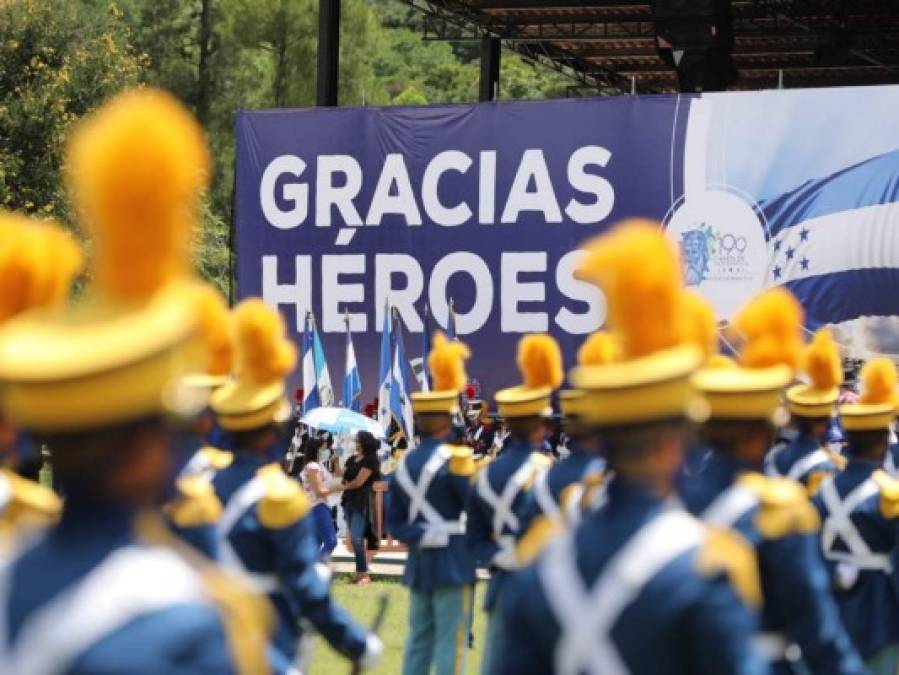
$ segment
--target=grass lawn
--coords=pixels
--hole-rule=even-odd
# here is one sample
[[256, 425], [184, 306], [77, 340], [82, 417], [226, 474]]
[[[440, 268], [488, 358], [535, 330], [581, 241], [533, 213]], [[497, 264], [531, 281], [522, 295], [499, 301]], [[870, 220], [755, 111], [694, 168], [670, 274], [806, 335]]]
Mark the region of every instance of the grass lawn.
[[[378, 633], [385, 644], [384, 659], [379, 667], [366, 673], [381, 675], [400, 675], [403, 650], [408, 627], [408, 591], [397, 581], [378, 581], [365, 586], [352, 586], [349, 577], [336, 577], [333, 583], [332, 592], [335, 600], [366, 626], [370, 625], [377, 607], [377, 597], [386, 592], [390, 599], [386, 615]], [[336, 675], [349, 674], [351, 669], [349, 662], [331, 650], [323, 639], [317, 638], [310, 669], [307, 675]], [[486, 587], [483, 582], [477, 585], [474, 626], [475, 648], [469, 651], [468, 674], [478, 673], [481, 651], [481, 639], [486, 628], [483, 610], [483, 594]]]

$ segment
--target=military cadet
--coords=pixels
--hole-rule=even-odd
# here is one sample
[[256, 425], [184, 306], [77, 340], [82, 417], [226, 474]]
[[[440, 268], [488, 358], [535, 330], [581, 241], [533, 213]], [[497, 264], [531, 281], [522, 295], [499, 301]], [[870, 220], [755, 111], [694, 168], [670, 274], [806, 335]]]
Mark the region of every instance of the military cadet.
[[0, 571], [0, 673], [266, 673], [265, 647], [268, 604], [180, 548], [155, 513], [171, 488], [178, 460], [167, 418], [190, 411], [173, 386], [189, 361], [196, 320], [184, 286], [190, 271], [190, 245], [200, 195], [208, 176], [208, 157], [201, 130], [189, 113], [169, 95], [148, 88], [122, 94], [83, 122], [70, 137], [66, 165], [76, 208], [93, 241], [92, 285], [79, 303], [58, 313], [29, 314], [7, 325], [0, 336], [0, 378], [3, 408], [10, 420], [52, 449], [55, 471], [67, 495], [61, 520], [40, 539], [25, 548]]
[[[564, 421], [565, 431], [570, 440], [568, 457], [554, 465], [538, 479], [527, 496], [528, 502], [521, 519], [521, 537], [526, 536], [531, 525], [541, 519], [547, 519], [560, 528], [576, 525], [579, 521], [587, 492], [601, 483], [604, 469], [604, 461], [600, 456], [597, 435], [590, 432], [589, 426], [584, 424], [583, 415], [584, 392], [576, 389], [567, 389], [559, 392], [559, 402]], [[583, 365], [600, 365], [618, 359], [620, 349], [615, 338], [606, 332], [600, 331], [591, 335], [581, 347], [578, 353], [578, 364]], [[531, 551], [521, 562], [528, 562], [538, 551], [526, 544], [518, 548]], [[550, 525], [542, 520], [537, 525], [538, 530], [530, 536], [543, 538], [539, 530]]]
[[419, 445], [405, 455], [389, 479], [387, 529], [408, 547], [403, 583], [410, 588], [409, 632], [403, 659], [403, 675], [429, 675], [433, 665], [437, 675], [457, 675], [465, 672], [475, 576], [475, 563], [465, 538], [466, 523], [465, 508], [474, 471], [473, 450], [468, 447], [449, 444], [453, 434], [452, 418], [458, 411], [459, 392], [466, 384], [464, 361], [469, 355], [467, 347], [459, 341], [448, 341], [442, 333], [437, 333], [427, 362], [434, 381], [433, 391], [412, 393], [415, 427], [420, 435]]
[[550, 460], [539, 452], [545, 433], [545, 418], [552, 413], [550, 399], [552, 392], [560, 386], [563, 376], [560, 348], [553, 338], [544, 334], [525, 335], [518, 343], [517, 363], [524, 380], [523, 385], [498, 391], [495, 398], [499, 413], [509, 428], [510, 435], [504, 444], [502, 453], [479, 473], [467, 507], [467, 539], [477, 562], [491, 570], [485, 601], [488, 623], [484, 644], [482, 673], [493, 673], [498, 661], [506, 656], [496, 651], [501, 623], [495, 613], [501, 590], [511, 571], [521, 567], [516, 555], [516, 540], [520, 530], [520, 520], [527, 502], [527, 493], [537, 478], [550, 467]]
[[711, 416], [700, 432], [702, 441], [711, 451], [701, 470], [684, 483], [681, 496], [688, 509], [711, 526], [734, 529], [757, 553], [763, 600], [758, 646], [771, 662], [774, 673], [792, 673], [798, 658], [796, 644], [806, 667], [816, 674], [866, 672], [846, 633], [829, 590], [827, 576], [818, 548], [819, 520], [803, 486], [791, 480], [766, 477], [760, 472], [778, 426], [785, 421], [786, 413], [781, 404], [783, 389], [791, 380], [802, 349], [801, 325], [803, 309], [787, 290], [778, 288], [762, 293], [747, 304], [732, 320], [732, 327], [744, 341], [737, 368], [701, 370], [694, 378], [694, 385], [706, 396]]
[[752, 550], [725, 532], [712, 533], [673, 500], [677, 473], [684, 458], [689, 419], [700, 419], [704, 411], [688, 380], [701, 361], [700, 349], [684, 342], [679, 328], [682, 300], [680, 269], [676, 251], [656, 224], [628, 222], [590, 243], [579, 276], [600, 284], [608, 300], [610, 327], [621, 339], [623, 361], [577, 368], [570, 377], [574, 386], [586, 393], [581, 408], [584, 420], [600, 432], [603, 452], [614, 475], [607, 487], [605, 504], [586, 517], [577, 528], [556, 538], [535, 564], [512, 578], [502, 600], [503, 656], [493, 673], [516, 674], [597, 675], [611, 673], [688, 675], [763, 673], [765, 664], [755, 657], [748, 640], [755, 622], [731, 586], [731, 579], [748, 603], [758, 599], [758, 583]]
[[376, 664], [383, 650], [380, 640], [357, 624], [331, 600], [327, 568], [317, 564], [319, 549], [309, 512], [311, 508], [300, 483], [287, 476], [278, 462], [282, 425], [290, 418], [291, 406], [285, 395], [284, 379], [296, 363], [296, 349], [286, 336], [282, 316], [258, 298], [244, 300], [234, 311], [236, 343], [236, 378], [215, 390], [209, 402], [222, 428], [233, 437], [234, 462], [213, 476], [213, 486], [225, 509], [217, 526], [219, 561], [225, 566], [245, 574], [260, 592], [268, 593], [279, 617], [275, 640], [276, 649], [291, 661], [295, 658], [301, 636], [300, 619], [307, 619], [336, 650], [366, 667]]
[[899, 601], [894, 580], [895, 551], [899, 542], [899, 483], [881, 469], [895, 412], [894, 401], [897, 377], [894, 364], [886, 358], [876, 358], [866, 363], [861, 372], [863, 391], [860, 403], [840, 405], [839, 411], [848, 440], [847, 451], [848, 463], [843, 471], [824, 480], [814, 500], [823, 520], [821, 546], [832, 575], [836, 600], [845, 626], [873, 675], [896, 674], [899, 658]]
[[[82, 269], [82, 255], [74, 240], [57, 225], [49, 223], [38, 223], [13, 214], [0, 213], [0, 325], [23, 313], [40, 307], [57, 308], [67, 299], [72, 279]], [[18, 432], [0, 410], [0, 538], [3, 544], [10, 544], [23, 533], [55, 522], [61, 511], [61, 501], [53, 491], [16, 473]]]
[[831, 424], [831, 418], [843, 378], [843, 372], [838, 348], [828, 329], [820, 329], [803, 354], [802, 369], [811, 380], [809, 384], [798, 384], [789, 388], [786, 393], [787, 404], [797, 435], [793, 441], [775, 447], [766, 459], [765, 470], [768, 475], [784, 477], [802, 483], [810, 493], [814, 494], [822, 479], [836, 472], [844, 463], [841, 456], [835, 455], [825, 447], [826, 436]]

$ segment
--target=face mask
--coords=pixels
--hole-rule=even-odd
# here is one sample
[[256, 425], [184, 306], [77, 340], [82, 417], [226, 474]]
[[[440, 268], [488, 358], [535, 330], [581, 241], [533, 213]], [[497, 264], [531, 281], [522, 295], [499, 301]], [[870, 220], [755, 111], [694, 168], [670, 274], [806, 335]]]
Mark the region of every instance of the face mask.
[[318, 457], [318, 461], [321, 463], [326, 462], [330, 457], [330, 451], [326, 449], [320, 451]]

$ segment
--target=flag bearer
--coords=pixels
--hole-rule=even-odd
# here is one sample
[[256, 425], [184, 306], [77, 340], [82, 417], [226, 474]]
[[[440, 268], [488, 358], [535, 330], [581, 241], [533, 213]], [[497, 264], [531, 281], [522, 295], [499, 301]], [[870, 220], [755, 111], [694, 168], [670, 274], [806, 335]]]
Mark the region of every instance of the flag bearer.
[[410, 589], [409, 630], [403, 660], [403, 675], [428, 675], [433, 669], [439, 675], [456, 675], [465, 673], [476, 565], [465, 537], [466, 525], [465, 507], [469, 494], [474, 467], [473, 451], [470, 447], [452, 445], [454, 415], [458, 413], [459, 393], [467, 380], [463, 363], [470, 353], [461, 341], [448, 341], [442, 333], [437, 333], [427, 363], [434, 382], [432, 391], [411, 394], [416, 426], [421, 438], [419, 445], [404, 456], [391, 476], [387, 520], [388, 531], [409, 547], [403, 581]]
[[896, 372], [892, 362], [884, 358], [876, 358], [866, 363], [861, 372], [863, 391], [860, 403], [842, 405], [839, 410], [848, 442], [847, 449], [848, 463], [843, 471], [825, 480], [814, 500], [823, 520], [821, 546], [831, 574], [836, 598], [844, 624], [873, 675], [895, 675], [899, 658], [899, 604], [895, 581], [895, 552], [899, 543], [899, 483], [881, 469], [895, 412]]
[[608, 299], [610, 328], [622, 338], [622, 362], [576, 368], [571, 375], [573, 385], [585, 392], [583, 419], [601, 434], [603, 451], [614, 477], [608, 484], [605, 504], [585, 517], [579, 526], [553, 540], [536, 563], [511, 579], [502, 599], [503, 657], [492, 672], [502, 674], [606, 675], [610, 673], [687, 675], [764, 673], [764, 664], [754, 656], [749, 640], [755, 622], [733, 589], [737, 587], [748, 603], [758, 601], [758, 587], [753, 551], [727, 533], [710, 531], [678, 505], [674, 492], [679, 468], [684, 458], [689, 420], [702, 418], [703, 410], [688, 381], [702, 360], [699, 348], [685, 343], [679, 329], [682, 301], [677, 253], [656, 225], [631, 221], [590, 244], [580, 275], [600, 283]]
[[158, 518], [158, 508], [171, 490], [178, 459], [169, 420], [191, 411], [174, 386], [190, 359], [196, 318], [185, 288], [190, 272], [190, 245], [200, 195], [208, 175], [208, 157], [201, 130], [189, 113], [167, 93], [145, 89], [124, 93], [82, 123], [71, 138], [66, 165], [78, 213], [93, 239], [94, 264], [91, 285], [81, 302], [60, 312], [27, 315], [5, 327], [0, 336], [0, 389], [3, 409], [11, 421], [51, 448], [56, 472], [66, 496], [62, 519], [45, 536], [23, 550], [0, 571], [0, 673], [266, 673], [265, 651], [268, 604], [180, 547]]
[[820, 329], [803, 354], [801, 368], [812, 381], [808, 384], [798, 384], [789, 388], [786, 393], [787, 405], [797, 432], [796, 438], [789, 443], [776, 447], [769, 455], [766, 461], [766, 471], [767, 475], [784, 477], [801, 482], [812, 496], [824, 478], [836, 472], [844, 463], [843, 458], [825, 447], [826, 437], [843, 378], [842, 366], [838, 348], [828, 329]]
[[234, 311], [237, 356], [236, 378], [214, 391], [210, 402], [222, 429], [233, 437], [234, 462], [214, 475], [213, 486], [224, 507], [218, 526], [218, 558], [224, 566], [244, 574], [259, 591], [268, 595], [279, 615], [275, 640], [276, 650], [293, 662], [301, 635], [300, 619], [307, 619], [335, 649], [348, 658], [367, 667], [376, 663], [383, 649], [380, 640], [353, 621], [347, 613], [335, 605], [330, 595], [328, 568], [317, 564], [319, 549], [309, 512], [310, 506], [300, 483], [287, 476], [279, 464], [279, 442], [284, 433], [281, 425], [290, 418], [290, 404], [285, 395], [284, 379], [296, 363], [296, 348], [286, 337], [282, 317], [259, 298], [244, 300]]
[[709, 403], [710, 417], [701, 430], [701, 440], [711, 450], [700, 471], [686, 479], [681, 496], [689, 511], [711, 526], [734, 529], [756, 552], [762, 591], [761, 626], [755, 642], [769, 660], [773, 673], [793, 673], [800, 661], [814, 674], [864, 674], [864, 668], [847, 635], [828, 587], [827, 575], [818, 548], [818, 518], [804, 488], [794, 481], [762, 475], [764, 458], [786, 414], [781, 405], [784, 387], [790, 382], [802, 349], [801, 308], [790, 292], [779, 288], [762, 293], [747, 304], [731, 322], [744, 341], [738, 368], [700, 370], [693, 382]]
[[544, 421], [551, 412], [550, 396], [563, 380], [561, 350], [553, 338], [544, 334], [525, 335], [519, 342], [517, 360], [524, 381], [523, 385], [496, 392], [496, 404], [510, 431], [501, 454], [479, 473], [467, 508], [468, 521], [467, 534], [469, 544], [478, 563], [490, 567], [491, 575], [484, 604], [488, 614], [488, 625], [484, 643], [482, 673], [491, 673], [507, 655], [497, 651], [501, 624], [495, 612], [501, 591], [511, 572], [521, 567], [516, 555], [516, 539], [520, 531], [520, 521], [527, 503], [527, 493], [541, 474], [549, 468], [550, 460], [538, 451], [544, 439], [546, 428]]

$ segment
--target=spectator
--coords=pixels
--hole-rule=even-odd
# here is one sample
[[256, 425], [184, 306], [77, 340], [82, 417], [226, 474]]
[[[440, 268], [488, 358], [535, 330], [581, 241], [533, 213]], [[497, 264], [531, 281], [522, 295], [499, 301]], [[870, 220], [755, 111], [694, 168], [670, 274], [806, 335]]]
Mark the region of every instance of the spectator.
[[300, 464], [299, 476], [305, 491], [312, 505], [311, 516], [319, 546], [319, 558], [324, 561], [329, 559], [337, 543], [336, 533], [327, 501], [329, 493], [328, 485], [331, 479], [331, 474], [324, 465], [328, 458], [324, 455], [327, 451], [320, 439], [311, 439], [306, 442]]
[[347, 459], [344, 466], [343, 485], [334, 488], [333, 491], [344, 491], [342, 503], [349, 530], [356, 563], [356, 584], [368, 584], [371, 580], [368, 571], [368, 559], [366, 549], [366, 542], [373, 551], [380, 545], [376, 535], [373, 484], [381, 479], [380, 462], [377, 455], [381, 443], [370, 432], [360, 431], [357, 436], [355, 454]]

